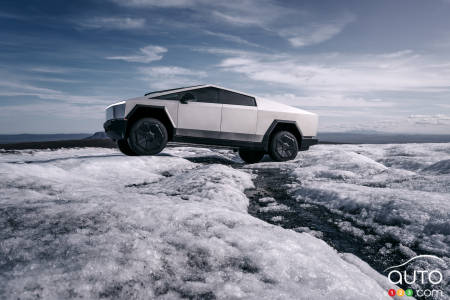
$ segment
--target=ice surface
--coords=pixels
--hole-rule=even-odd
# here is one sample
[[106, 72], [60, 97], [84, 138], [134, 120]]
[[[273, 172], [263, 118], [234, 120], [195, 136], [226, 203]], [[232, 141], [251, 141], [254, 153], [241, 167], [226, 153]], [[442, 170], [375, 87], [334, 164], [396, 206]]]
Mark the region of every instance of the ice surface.
[[[271, 225], [247, 214], [248, 200], [243, 191], [253, 185], [250, 174], [224, 165], [212, 164], [198, 164], [184, 159], [197, 156], [201, 150], [190, 148], [173, 148], [159, 156], [147, 157], [125, 157], [111, 149], [78, 149], [51, 151], [22, 151], [0, 154], [0, 294], [0, 298], [49, 299], [82, 298], [154, 298], [171, 299], [185, 297], [195, 298], [256, 299], [388, 299], [385, 285], [358, 264], [342, 256], [324, 242], [306, 233], [300, 233]], [[386, 168], [368, 159], [365, 164], [379, 169], [368, 172], [374, 174]], [[217, 152], [211, 154], [239, 161], [231, 152]], [[356, 153], [353, 165], [359, 165]]]
[[[291, 185], [291, 194], [301, 203], [319, 205], [342, 217], [343, 221], [336, 224], [340, 230], [375, 246], [386, 244], [378, 250], [380, 254], [387, 257], [396, 250], [408, 258], [420, 254], [432, 254], [443, 258], [450, 266], [450, 144], [441, 144], [349, 145], [317, 145], [309, 151], [300, 153], [294, 161], [277, 164], [296, 178], [296, 182]], [[252, 168], [273, 168], [275, 163], [262, 163], [250, 166]], [[449, 286], [443, 288], [449, 293]], [[393, 241], [396, 246], [391, 248]]]
[[[450, 144], [404, 144], [400, 145], [350, 145], [316, 146], [314, 150], [300, 154], [296, 162], [291, 163], [293, 173], [300, 182], [295, 189], [298, 199], [310, 203], [319, 203], [344, 215], [359, 224], [373, 229], [378, 238], [389, 237], [399, 241], [403, 246], [431, 252], [438, 255], [448, 257], [450, 252], [450, 222], [450, 199], [449, 195], [450, 181], [449, 169]], [[350, 230], [347, 224], [341, 224], [342, 230], [353, 231], [354, 235], [361, 236], [366, 234], [357, 228]]]

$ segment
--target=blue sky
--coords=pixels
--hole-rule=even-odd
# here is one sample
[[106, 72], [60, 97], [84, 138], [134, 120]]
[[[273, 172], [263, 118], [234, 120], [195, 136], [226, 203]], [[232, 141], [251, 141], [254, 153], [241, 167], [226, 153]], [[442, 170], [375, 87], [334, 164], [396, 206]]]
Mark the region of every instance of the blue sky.
[[105, 105], [124, 99], [139, 96], [151, 90], [203, 83], [212, 83], [303, 108], [320, 114], [320, 131], [361, 131], [370, 130], [407, 133], [450, 133], [450, 0], [297, 1], [242, 0], [238, 1], [176, 0], [143, 0], [13, 1], [3, 0], [0, 5], [0, 133], [65, 133], [102, 131]]

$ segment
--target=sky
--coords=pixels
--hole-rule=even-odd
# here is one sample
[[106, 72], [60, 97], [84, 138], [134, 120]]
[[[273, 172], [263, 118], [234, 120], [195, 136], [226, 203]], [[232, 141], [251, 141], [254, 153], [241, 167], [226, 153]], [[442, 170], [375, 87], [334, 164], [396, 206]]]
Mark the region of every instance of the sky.
[[450, 0], [384, 0], [370, 1], [350, 0], [334, 1], [208, 0], [93, 0], [62, 1], [55, 0], [2, 0], [0, 4], [0, 134], [33, 133], [85, 133], [101, 131], [104, 120], [104, 108], [111, 103], [143, 95], [151, 90], [210, 83], [295, 106], [318, 113], [320, 120], [319, 131], [383, 132], [433, 134], [450, 133]]

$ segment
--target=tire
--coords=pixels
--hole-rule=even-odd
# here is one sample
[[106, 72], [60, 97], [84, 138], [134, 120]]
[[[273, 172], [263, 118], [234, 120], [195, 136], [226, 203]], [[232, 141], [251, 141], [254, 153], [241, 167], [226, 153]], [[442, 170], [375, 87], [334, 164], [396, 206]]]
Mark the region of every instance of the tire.
[[240, 149], [239, 150], [239, 155], [243, 161], [249, 164], [256, 163], [260, 161], [263, 157], [265, 154], [265, 152], [261, 151], [246, 150]]
[[138, 120], [133, 124], [129, 133], [128, 142], [132, 151], [138, 155], [154, 155], [160, 153], [165, 147], [168, 141], [168, 135], [167, 130], [163, 123], [156, 119], [152, 118], [143, 118]]
[[124, 154], [128, 156], [136, 156], [136, 154], [130, 147], [127, 140], [126, 139], [122, 139], [117, 141], [117, 145], [120, 151]]
[[274, 135], [270, 141], [269, 148], [269, 154], [271, 158], [275, 161], [286, 161], [294, 159], [298, 153], [298, 142], [295, 136], [291, 132], [285, 131], [279, 131]]

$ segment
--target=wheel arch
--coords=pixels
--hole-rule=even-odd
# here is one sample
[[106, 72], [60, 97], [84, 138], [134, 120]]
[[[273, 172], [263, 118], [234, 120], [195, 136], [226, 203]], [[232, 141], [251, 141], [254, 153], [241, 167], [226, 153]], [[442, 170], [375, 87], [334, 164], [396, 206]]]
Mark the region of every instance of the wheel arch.
[[128, 120], [127, 125], [126, 132], [126, 136], [128, 136], [130, 128], [132, 127], [133, 123], [142, 118], [147, 117], [151, 117], [157, 119], [163, 123], [167, 130], [169, 140], [172, 140], [174, 133], [174, 129], [175, 127], [172, 119], [164, 106], [144, 105], [137, 105], [127, 114], [126, 119]]
[[263, 140], [263, 146], [265, 151], [268, 151], [270, 141], [274, 134], [275, 134], [280, 131], [288, 131], [292, 133], [296, 137], [299, 149], [301, 148], [301, 144], [303, 135], [301, 131], [298, 127], [296, 122], [295, 121], [283, 120], [274, 120], [271, 124], [268, 129], [264, 135]]

